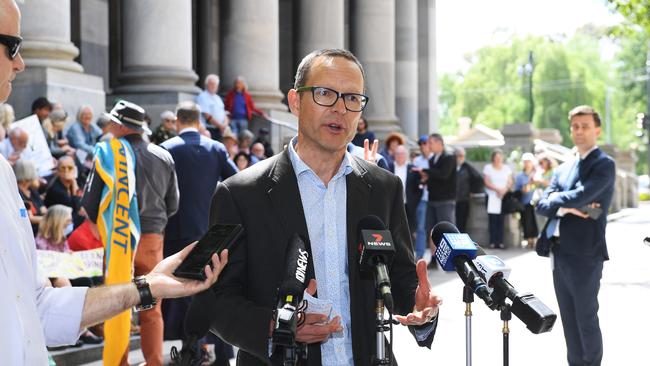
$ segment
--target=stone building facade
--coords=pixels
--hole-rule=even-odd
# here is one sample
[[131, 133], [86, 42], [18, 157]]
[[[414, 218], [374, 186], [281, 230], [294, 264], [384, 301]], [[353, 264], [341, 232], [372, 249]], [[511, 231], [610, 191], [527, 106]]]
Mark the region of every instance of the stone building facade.
[[123, 98], [141, 104], [153, 118], [154, 126], [161, 111], [173, 108], [179, 101], [193, 98], [200, 90], [206, 74], [215, 73], [221, 76], [221, 93], [227, 92], [236, 76], [244, 75], [257, 106], [268, 111], [288, 111], [282, 100], [292, 85], [296, 67], [302, 57], [312, 50], [327, 47], [347, 48], [357, 55], [365, 67], [370, 104], [364, 114], [371, 127], [380, 137], [391, 131], [400, 130], [411, 139], [437, 129], [437, 93], [435, 59], [435, 0], [18, 0], [22, 13], [23, 55], [27, 68], [14, 82], [14, 93], [9, 102], [15, 107], [18, 117], [29, 115], [31, 103], [39, 95], [62, 103], [72, 117], [81, 104], [91, 104], [97, 112], [111, 107], [116, 99]]

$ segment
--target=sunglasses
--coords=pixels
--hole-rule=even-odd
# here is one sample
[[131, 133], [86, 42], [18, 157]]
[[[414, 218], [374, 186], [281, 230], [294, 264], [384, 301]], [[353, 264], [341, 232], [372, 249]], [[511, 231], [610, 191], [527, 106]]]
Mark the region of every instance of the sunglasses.
[[16, 58], [19, 52], [22, 41], [22, 38], [13, 36], [5, 35], [0, 34], [0, 44], [6, 46], [7, 52], [8, 57], [12, 60]]

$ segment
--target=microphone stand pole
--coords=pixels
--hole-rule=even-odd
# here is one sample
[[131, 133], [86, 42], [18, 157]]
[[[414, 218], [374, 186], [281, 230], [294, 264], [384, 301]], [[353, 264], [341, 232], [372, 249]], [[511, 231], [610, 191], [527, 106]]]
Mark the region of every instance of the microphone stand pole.
[[389, 331], [389, 326], [388, 328], [387, 322], [384, 318], [384, 301], [380, 293], [377, 290], [376, 295], [376, 353], [375, 358], [373, 361], [373, 365], [390, 365], [390, 359], [386, 355], [386, 346], [385, 341], [384, 332]]
[[502, 331], [503, 335], [503, 366], [509, 366], [509, 332], [510, 334], [508, 323], [510, 319], [511, 321], [512, 316], [511, 311], [511, 304], [505, 304], [502, 308], [500, 313], [500, 317], [503, 322], [503, 327]]
[[466, 366], [472, 366], [472, 330], [471, 321], [472, 315], [471, 304], [474, 300], [474, 295], [472, 289], [467, 286], [463, 286], [463, 301], [466, 305], [465, 313], [466, 323], [465, 321], [466, 329]]

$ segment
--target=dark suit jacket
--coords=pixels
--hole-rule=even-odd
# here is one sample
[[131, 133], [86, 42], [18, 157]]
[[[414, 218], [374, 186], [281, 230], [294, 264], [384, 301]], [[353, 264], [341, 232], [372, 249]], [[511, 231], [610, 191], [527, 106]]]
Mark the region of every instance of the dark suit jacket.
[[427, 183], [429, 195], [428, 202], [439, 201], [456, 201], [456, 158], [452, 155], [444, 151], [434, 164], [435, 155], [429, 161], [429, 168], [427, 172], [429, 176]]
[[[574, 161], [566, 162], [556, 169], [550, 184], [537, 205], [537, 213], [553, 218], [560, 207], [571, 208], [581, 208], [593, 202], [598, 202], [604, 211], [596, 221], [590, 218], [585, 219], [569, 214], [560, 219], [560, 245], [554, 246], [554, 254], [566, 254], [578, 257], [601, 260], [609, 260], [605, 238], [605, 229], [607, 221], [607, 214], [613, 195], [615, 183], [615, 162], [598, 147], [590, 153], [584, 160], [580, 161], [576, 176], [574, 168]], [[549, 199], [550, 193], [559, 192], [553, 199]]]
[[[297, 233], [306, 239], [307, 246], [310, 251], [309, 237], [295, 173], [290, 161], [289, 153], [286, 151], [263, 161], [219, 184], [212, 200], [210, 223], [241, 223], [245, 229], [245, 238], [233, 247], [228, 264], [214, 288], [218, 306], [213, 310], [216, 318], [212, 324], [212, 330], [227, 342], [239, 347], [238, 365], [257, 365], [268, 364], [269, 328], [273, 310], [277, 304], [277, 289], [284, 274], [286, 246], [291, 235]], [[348, 268], [350, 285], [352, 346], [356, 365], [369, 365], [375, 350], [375, 319], [374, 315], [375, 295], [374, 279], [371, 273], [359, 273], [356, 224], [363, 216], [376, 214], [392, 232], [396, 250], [390, 273], [396, 313], [405, 314], [412, 311], [417, 283], [412, 246], [406, 220], [400, 179], [388, 172], [356, 157], [351, 157], [353, 172], [347, 175], [347, 212]], [[320, 344], [309, 345], [308, 365], [321, 365]], [[307, 278], [314, 278], [313, 265], [310, 260]], [[419, 345], [431, 346], [433, 331], [429, 338]]]
[[407, 173], [405, 185], [406, 200], [405, 204], [406, 212], [410, 230], [414, 232], [416, 228], [416, 213], [417, 207], [421, 199], [424, 190], [420, 187], [421, 179], [421, 175], [417, 172], [412, 170], [415, 166], [412, 164], [407, 164]]
[[[180, 194], [179, 208], [176, 214], [169, 219], [165, 232], [165, 241], [181, 241], [186, 244], [199, 238], [208, 230], [208, 219], [210, 203], [206, 198], [212, 195], [218, 182], [234, 175], [236, 171], [229, 161], [225, 147], [222, 143], [212, 140], [193, 131], [187, 131], [168, 140], [161, 144], [174, 158]], [[165, 254], [172, 254], [182, 248], [174, 248], [173, 252]]]

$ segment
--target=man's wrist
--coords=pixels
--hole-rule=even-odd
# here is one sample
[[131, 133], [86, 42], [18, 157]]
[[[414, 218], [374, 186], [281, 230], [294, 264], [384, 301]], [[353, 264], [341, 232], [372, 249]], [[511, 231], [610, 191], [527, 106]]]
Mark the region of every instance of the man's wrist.
[[157, 305], [157, 301], [152, 292], [151, 287], [148, 281], [146, 276], [136, 276], [133, 281], [138, 291], [139, 297], [139, 304], [135, 308], [136, 311], [142, 311], [151, 309]]

